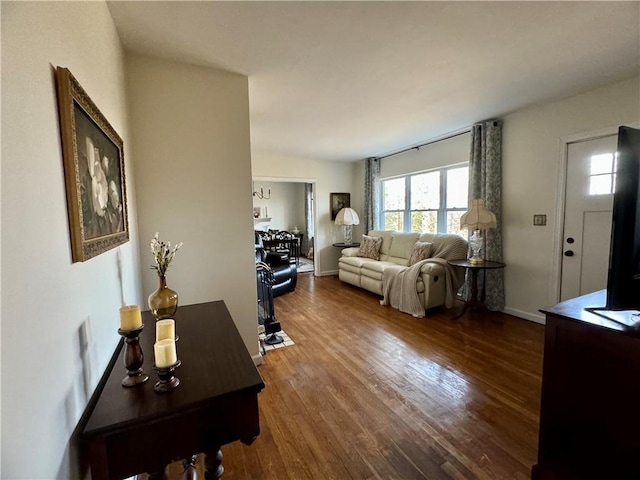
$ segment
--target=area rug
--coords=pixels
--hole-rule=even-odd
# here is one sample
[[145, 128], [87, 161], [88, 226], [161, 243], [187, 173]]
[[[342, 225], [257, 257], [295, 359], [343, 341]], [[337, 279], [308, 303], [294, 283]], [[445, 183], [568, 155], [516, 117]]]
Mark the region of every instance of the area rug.
[[272, 345], [266, 344], [264, 341], [266, 335], [262, 332], [259, 336], [261, 348], [262, 348], [267, 352], [271, 350], [279, 349], [285, 347], [294, 345], [293, 340], [283, 331], [281, 331], [276, 333], [283, 338], [284, 342], [278, 344]]
[[314, 272], [314, 265], [313, 261], [303, 257], [302, 256], [299, 260], [299, 264], [297, 267], [297, 272], [299, 273], [303, 273]]

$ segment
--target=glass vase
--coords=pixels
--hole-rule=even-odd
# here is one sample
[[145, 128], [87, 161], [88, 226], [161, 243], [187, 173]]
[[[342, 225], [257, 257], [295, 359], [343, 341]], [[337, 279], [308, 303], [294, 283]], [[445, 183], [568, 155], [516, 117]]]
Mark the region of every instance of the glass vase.
[[178, 306], [178, 294], [167, 286], [166, 281], [166, 277], [163, 275], [159, 275], [159, 288], [148, 297], [148, 305], [153, 316], [158, 320], [170, 318], [173, 318]]

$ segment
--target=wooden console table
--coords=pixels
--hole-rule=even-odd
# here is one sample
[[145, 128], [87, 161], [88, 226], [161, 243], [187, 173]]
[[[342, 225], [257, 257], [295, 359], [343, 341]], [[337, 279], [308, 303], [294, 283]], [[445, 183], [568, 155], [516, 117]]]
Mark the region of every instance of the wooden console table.
[[116, 351], [118, 360], [107, 369], [83, 419], [85, 424], [80, 435], [81, 444], [87, 451], [93, 480], [126, 478], [146, 471], [153, 478], [162, 478], [166, 465], [179, 459], [190, 459], [193, 455], [204, 452], [207, 478], [219, 478], [222, 474], [220, 446], [238, 440], [250, 445], [259, 433], [258, 393], [264, 388], [264, 384], [224, 303], [219, 301], [180, 307], [175, 315], [178, 357], [183, 364], [175, 371], [181, 382], [176, 389], [164, 394], [155, 394], [153, 387], [158, 378], [152, 367], [155, 336], [155, 320], [148, 311], [143, 313], [145, 328], [140, 337], [140, 343], [145, 357], [143, 368], [150, 377], [146, 383], [130, 388], [121, 387], [121, 380], [126, 374], [122, 359], [122, 341]]
[[[640, 449], [640, 330], [613, 321], [584, 309], [590, 307], [603, 307], [606, 302], [606, 291], [602, 291], [569, 300], [541, 310], [546, 317], [538, 455], [538, 461], [532, 470], [532, 480], [602, 480], [606, 479], [629, 480], [640, 478], [640, 463], [637, 456]], [[615, 319], [619, 312], [600, 312]]]

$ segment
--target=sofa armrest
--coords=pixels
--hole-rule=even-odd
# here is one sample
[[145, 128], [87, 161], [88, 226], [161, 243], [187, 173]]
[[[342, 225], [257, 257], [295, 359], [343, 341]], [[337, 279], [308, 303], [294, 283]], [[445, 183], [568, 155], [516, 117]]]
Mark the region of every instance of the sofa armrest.
[[421, 278], [424, 285], [424, 305], [425, 309], [431, 308], [445, 304], [446, 298], [446, 270], [444, 266], [440, 264], [427, 262], [421, 266], [420, 278]]
[[431, 275], [440, 275], [445, 274], [445, 268], [441, 265], [434, 263], [425, 263], [421, 266], [420, 273], [422, 275], [428, 274]]
[[342, 256], [353, 257], [357, 257], [359, 252], [359, 247], [347, 247], [349, 248], [345, 248], [341, 251], [342, 255]]

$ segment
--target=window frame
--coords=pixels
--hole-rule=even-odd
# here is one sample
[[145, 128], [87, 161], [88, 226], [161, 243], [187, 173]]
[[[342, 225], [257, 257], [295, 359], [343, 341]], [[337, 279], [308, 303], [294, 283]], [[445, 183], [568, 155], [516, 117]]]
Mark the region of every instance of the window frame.
[[[447, 175], [450, 170], [466, 167], [468, 172], [469, 166], [469, 162], [464, 162], [445, 166], [423, 171], [415, 172], [408, 174], [389, 177], [380, 180], [381, 183], [379, 203], [381, 207], [378, 213], [378, 223], [383, 230], [385, 227], [385, 213], [401, 213], [403, 221], [403, 232], [407, 233], [411, 231], [411, 218], [413, 212], [436, 212], [437, 224], [436, 232], [431, 233], [446, 233], [448, 213], [457, 211], [464, 212], [468, 211], [468, 203], [464, 207], [446, 208], [447, 180]], [[411, 178], [417, 176], [434, 172], [439, 172], [440, 176], [439, 193], [439, 209], [411, 209]], [[405, 194], [404, 203], [404, 210], [384, 210], [384, 182], [392, 180], [403, 179], [404, 179]], [[444, 231], [440, 230], [444, 227]]]

